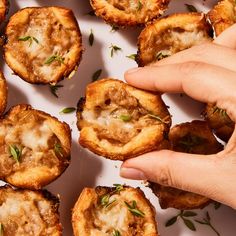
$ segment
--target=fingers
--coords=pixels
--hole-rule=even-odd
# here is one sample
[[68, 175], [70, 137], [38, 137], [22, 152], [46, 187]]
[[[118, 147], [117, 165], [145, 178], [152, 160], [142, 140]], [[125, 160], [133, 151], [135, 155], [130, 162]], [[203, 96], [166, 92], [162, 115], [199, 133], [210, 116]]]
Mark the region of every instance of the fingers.
[[[163, 92], [176, 92], [185, 93], [197, 100], [204, 102], [217, 103], [215, 102], [220, 101], [221, 98], [225, 98], [223, 102], [231, 101], [235, 97], [232, 91], [236, 91], [236, 74], [232, 71], [219, 67], [207, 64], [196, 62], [186, 62], [188, 63], [166, 65], [155, 67], [146, 67], [137, 69], [134, 71], [129, 71], [125, 74], [125, 78], [129, 84], [133, 85], [133, 86], [153, 91], [157, 90]], [[225, 105], [220, 104], [222, 108], [226, 109], [226, 102]], [[224, 80], [224, 86], [222, 86], [222, 77]]]
[[236, 24], [233, 25], [227, 29], [217, 37], [214, 41], [214, 43], [231, 48], [236, 49]]
[[137, 158], [131, 159], [123, 163], [121, 168], [120, 175], [125, 178], [143, 180], [148, 180], [159, 183], [159, 184], [173, 187], [200, 194], [232, 206], [236, 208], [236, 201], [233, 196], [236, 194], [236, 188], [233, 189], [233, 183], [232, 179], [236, 179], [235, 167], [236, 164], [232, 165], [231, 161], [224, 163], [225, 160], [215, 155], [207, 156], [196, 155], [180, 153], [165, 150], [165, 151], [154, 152], [143, 155]]
[[227, 48], [216, 44], [210, 43], [206, 44], [203, 44], [195, 46], [187, 50], [182, 51], [173, 55], [173, 56], [165, 58], [154, 64], [158, 66], [162, 65], [179, 63], [183, 63], [191, 61], [201, 62], [203, 63], [210, 64], [226, 68], [227, 69], [234, 71], [236, 71], [236, 50], [232, 50], [231, 48]]

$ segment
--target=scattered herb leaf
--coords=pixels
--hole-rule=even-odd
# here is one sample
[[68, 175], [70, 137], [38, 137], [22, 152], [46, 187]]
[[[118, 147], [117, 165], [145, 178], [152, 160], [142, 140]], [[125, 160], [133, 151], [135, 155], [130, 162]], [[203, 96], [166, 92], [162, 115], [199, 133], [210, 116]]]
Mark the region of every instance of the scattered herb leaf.
[[18, 163], [20, 162], [20, 158], [22, 154], [22, 150], [15, 145], [9, 145], [9, 151], [12, 158]]
[[118, 193], [120, 193], [123, 189], [124, 191], [124, 186], [120, 184], [114, 184], [112, 185], [116, 187], [115, 192]]
[[186, 135], [180, 139], [178, 143], [187, 153], [191, 153], [193, 148], [202, 144], [205, 142], [205, 138], [204, 140], [203, 138], [196, 135], [186, 134], [188, 135]]
[[127, 122], [131, 121], [132, 117], [133, 116], [127, 115], [120, 115], [120, 117], [119, 117], [123, 122]]
[[131, 205], [127, 202], [125, 201], [126, 206], [127, 206], [129, 211], [134, 215], [138, 217], [142, 217], [142, 219], [145, 215], [145, 213], [144, 213], [137, 208], [137, 204], [136, 201], [132, 201], [132, 205]]
[[190, 217], [197, 216], [197, 213], [190, 211], [184, 211], [182, 215], [185, 217]]
[[161, 50], [161, 52], [157, 53], [156, 58], [158, 61], [168, 57], [170, 56], [168, 54], [164, 54]]
[[216, 234], [216, 235], [220, 236], [220, 234], [216, 229], [211, 223], [211, 219], [209, 214], [207, 210], [206, 215], [206, 217], [202, 219], [204, 220], [195, 220], [196, 222], [200, 224], [209, 226]]
[[63, 150], [61, 144], [60, 143], [56, 143], [54, 146], [54, 150], [55, 154], [57, 154], [61, 156], [62, 157], [63, 157], [62, 150]]
[[136, 59], [137, 54], [133, 54], [126, 56], [128, 58], [135, 61]]
[[49, 65], [53, 62], [56, 61], [60, 63], [64, 63], [64, 58], [61, 56], [57, 55], [53, 55], [47, 59], [44, 63], [44, 64]]
[[114, 230], [113, 235], [111, 236], [121, 236], [120, 232], [118, 230]]
[[91, 12], [86, 13], [86, 15], [93, 16], [95, 16], [95, 14], [94, 10], [89, 11]]
[[111, 46], [109, 48], [111, 49], [111, 53], [110, 54], [112, 58], [114, 54], [115, 53], [122, 50], [121, 48], [115, 45], [111, 44]]
[[137, 11], [140, 11], [143, 7], [143, 5], [141, 1], [139, 0], [138, 2]]
[[61, 85], [57, 84], [59, 85], [50, 85], [50, 90], [53, 95], [58, 98], [58, 94], [57, 93], [58, 89], [63, 87], [65, 86]]
[[33, 41], [37, 43], [38, 45], [39, 43], [38, 39], [34, 38], [36, 37], [30, 36], [26, 36], [24, 37], [20, 37], [19, 36], [18, 41], [29, 41], [29, 47], [32, 45]]
[[226, 110], [216, 107], [214, 107], [213, 112], [213, 114], [218, 113], [222, 116], [224, 117], [228, 115], [227, 114]]
[[111, 24], [111, 28], [110, 32], [114, 32], [118, 30], [119, 30], [119, 26], [113, 24], [112, 26]]
[[94, 41], [94, 37], [93, 30], [91, 29], [89, 37], [89, 42], [90, 46], [93, 46]]
[[76, 109], [77, 108], [71, 107], [66, 107], [68, 108], [63, 108], [60, 112], [60, 114], [66, 114], [74, 112]]
[[175, 216], [171, 218], [166, 222], [165, 226], [168, 227], [174, 224], [177, 220], [178, 216]]
[[96, 71], [92, 76], [92, 81], [94, 82], [98, 80], [101, 75], [102, 71], [102, 69], [100, 69]]
[[105, 195], [101, 197], [100, 202], [101, 206], [107, 208], [113, 204], [115, 201], [116, 203], [116, 199], [115, 199], [112, 201], [110, 201], [110, 199], [111, 195], [109, 194], [105, 194]]
[[187, 219], [183, 218], [184, 223], [190, 230], [195, 231], [196, 231], [196, 228], [193, 222]]
[[189, 12], [198, 12], [198, 11], [195, 6], [189, 4], [185, 4], [186, 7]]

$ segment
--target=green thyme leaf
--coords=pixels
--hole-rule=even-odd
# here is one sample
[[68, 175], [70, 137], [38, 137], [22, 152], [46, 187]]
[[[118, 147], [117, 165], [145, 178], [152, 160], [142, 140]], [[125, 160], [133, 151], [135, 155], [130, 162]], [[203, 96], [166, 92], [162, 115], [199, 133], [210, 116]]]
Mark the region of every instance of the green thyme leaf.
[[178, 143], [186, 152], [191, 153], [193, 148], [202, 144], [205, 142], [205, 141], [206, 140], [201, 137], [194, 135], [188, 134], [186, 135], [180, 139]]
[[90, 46], [93, 46], [94, 40], [94, 35], [92, 29], [91, 29], [89, 37], [89, 42]]
[[113, 201], [109, 202], [108, 203], [105, 207], [106, 208], [107, 208], [117, 201], [115, 198]]
[[196, 228], [193, 222], [187, 219], [183, 218], [184, 223], [190, 230], [195, 231], [196, 231]]
[[185, 4], [186, 7], [189, 12], [198, 12], [198, 11], [195, 6], [189, 4]]
[[135, 61], [136, 59], [137, 54], [133, 54], [126, 56], [128, 58]]
[[100, 69], [96, 71], [92, 76], [92, 81], [94, 82], [98, 80], [102, 73], [102, 69]]
[[173, 217], [166, 222], [165, 226], [168, 227], [174, 224], [177, 220], [178, 216], [175, 216]]
[[3, 236], [4, 234], [4, 227], [2, 223], [0, 223], [0, 236]]
[[221, 206], [222, 204], [218, 202], [214, 202], [214, 206], [215, 210], [218, 210]]
[[110, 54], [112, 58], [114, 56], [114, 52], [115, 53], [122, 50], [121, 48], [117, 46], [112, 44], [109, 48], [111, 49], [111, 53]]
[[53, 55], [47, 59], [44, 63], [44, 64], [49, 65], [53, 62], [56, 61], [60, 63], [60, 64], [63, 63], [64, 63], [64, 58], [61, 56], [55, 55]]
[[57, 93], [58, 89], [63, 87], [65, 86], [61, 85], [57, 84], [59, 85], [50, 85], [50, 90], [53, 95], [58, 98], [58, 94]]
[[213, 112], [213, 114], [218, 113], [222, 116], [224, 117], [228, 115], [227, 114], [226, 110], [216, 107], [214, 107]]
[[136, 201], [132, 201], [132, 205], [131, 205], [127, 202], [125, 201], [126, 206], [127, 206], [129, 211], [134, 215], [138, 217], [142, 217], [142, 219], [145, 215], [145, 212], [144, 214], [141, 210], [137, 209], [137, 205]]
[[62, 158], [63, 156], [63, 152], [62, 154], [63, 149], [60, 143], [56, 143], [54, 146], [54, 151], [57, 156], [57, 154], [60, 155]]
[[197, 213], [190, 211], [186, 211], [181, 215], [185, 217], [190, 217], [197, 216]]
[[113, 235], [111, 236], [121, 236], [120, 232], [118, 230], [114, 230], [113, 233]]
[[29, 41], [30, 42], [29, 45], [30, 47], [32, 45], [33, 41], [37, 43], [38, 44], [39, 43], [38, 39], [34, 38], [36, 37], [30, 36], [26, 36], [24, 37], [20, 37], [19, 36], [18, 41]]
[[102, 196], [100, 200], [100, 204], [103, 206], [105, 206], [109, 203], [110, 197], [110, 196], [111, 195], [107, 194], [103, 196]]
[[132, 116], [128, 115], [120, 115], [119, 119], [120, 118], [123, 122], [128, 122], [132, 120]]
[[68, 108], [63, 108], [60, 112], [60, 114], [66, 114], [74, 112], [76, 109], [77, 108], [71, 107], [66, 107]]
[[165, 52], [160, 51], [162, 52], [157, 53], [156, 58], [158, 61], [163, 59], [167, 57], [169, 57], [169, 55], [165, 54], [163, 53]]
[[137, 11], [140, 11], [143, 7], [143, 5], [141, 1], [139, 0], [138, 2]]
[[120, 184], [114, 184], [112, 185], [116, 187], [116, 188], [115, 192], [120, 193], [123, 189], [124, 191], [124, 186]]
[[112, 26], [111, 24], [111, 28], [110, 32], [114, 32], [118, 30], [119, 30], [119, 26], [113, 24]]
[[9, 151], [12, 158], [18, 163], [20, 162], [20, 158], [22, 154], [22, 150], [15, 145], [9, 145]]

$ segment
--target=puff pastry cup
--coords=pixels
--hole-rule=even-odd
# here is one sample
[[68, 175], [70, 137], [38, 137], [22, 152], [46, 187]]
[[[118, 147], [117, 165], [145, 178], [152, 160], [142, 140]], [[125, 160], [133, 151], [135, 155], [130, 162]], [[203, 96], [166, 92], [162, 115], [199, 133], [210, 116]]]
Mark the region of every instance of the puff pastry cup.
[[125, 0], [90, 0], [91, 5], [94, 10], [95, 14], [100, 17], [108, 23], [113, 25], [120, 26], [124, 27], [129, 26], [143, 25], [148, 22], [156, 18], [164, 13], [168, 6], [170, 0], [131, 0], [133, 1]]
[[226, 29], [235, 23], [236, 23], [236, 2], [233, 0], [222, 0], [218, 2], [208, 14], [208, 16], [213, 27], [215, 31], [216, 36], [217, 36], [223, 32]]
[[8, 91], [6, 81], [2, 72], [0, 70], [0, 116], [2, 115], [5, 110], [7, 103], [7, 89]]
[[172, 55], [178, 52], [196, 45], [211, 41], [212, 30], [203, 13], [181, 13], [179, 14], [174, 14], [155, 21], [147, 25], [141, 33], [138, 39], [138, 51], [137, 55], [136, 60], [139, 66], [144, 66], [155, 62], [164, 58]]
[[62, 229], [61, 225], [59, 221], [59, 215], [58, 210], [59, 206], [59, 202], [58, 198], [54, 196], [46, 190], [40, 191], [25, 190], [19, 189], [21, 190], [14, 189], [9, 186], [0, 186], [0, 229], [1, 235], [8, 236], [31, 235], [44, 236], [48, 235], [53, 236], [62, 236]]
[[55, 118], [41, 111], [35, 110], [30, 105], [18, 105], [10, 109], [10, 110], [0, 121], [0, 179], [5, 181], [16, 187], [31, 189], [39, 189], [51, 182], [61, 175], [68, 166], [70, 161], [71, 135], [69, 126], [65, 123], [60, 122]]
[[158, 149], [159, 146], [162, 146], [165, 139], [165, 135], [169, 130], [171, 120], [170, 115], [166, 106], [158, 93], [153, 93], [137, 89], [121, 81], [113, 79], [103, 79], [90, 84], [87, 86], [85, 98], [79, 99], [77, 116], [78, 120], [77, 125], [80, 131], [80, 136], [79, 143], [84, 147], [97, 154], [113, 160], [123, 160], [134, 157], [147, 152]]
[[[169, 134], [169, 138], [171, 145], [171, 149], [178, 152], [181, 152], [206, 155], [217, 153], [223, 149], [222, 145], [217, 141], [212, 132], [205, 121], [200, 121], [196, 120], [189, 123], [185, 123], [177, 125], [171, 129]], [[154, 194], [158, 196], [160, 205], [162, 209], [170, 208], [174, 208], [182, 210], [203, 208], [211, 202], [211, 200], [203, 196], [193, 193], [185, 191], [180, 190], [175, 188], [164, 186], [154, 183], [150, 183], [150, 187], [153, 189]]]
[[206, 120], [208, 124], [215, 133], [217, 137], [226, 142], [230, 139], [231, 135], [232, 135], [235, 128], [235, 124], [230, 118], [226, 112], [225, 110], [219, 108], [212, 104], [208, 104], [206, 107], [204, 114]]
[[20, 10], [11, 17], [7, 25], [5, 33], [7, 39], [4, 48], [4, 56], [7, 63], [14, 72], [27, 82], [37, 84], [54, 84], [66, 77], [72, 77], [81, 59], [82, 53], [82, 39], [79, 26], [72, 11], [68, 9], [60, 7], [31, 7]]
[[0, 24], [4, 21], [9, 10], [9, 1], [7, 0], [0, 0]]
[[94, 189], [90, 188], [85, 188], [82, 192], [72, 211], [72, 223], [75, 236], [108, 236], [112, 235], [133, 236], [137, 235], [148, 236], [157, 236], [158, 234], [155, 219], [155, 209], [145, 197], [144, 193], [139, 189], [129, 187], [120, 185], [116, 185], [114, 188], [102, 187], [98, 187]]

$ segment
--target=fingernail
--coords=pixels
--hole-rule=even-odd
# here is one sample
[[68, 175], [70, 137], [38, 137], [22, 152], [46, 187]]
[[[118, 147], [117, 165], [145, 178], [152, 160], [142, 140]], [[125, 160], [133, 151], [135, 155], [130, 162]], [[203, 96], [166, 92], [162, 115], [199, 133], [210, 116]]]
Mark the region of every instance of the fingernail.
[[138, 72], [141, 68], [139, 67], [135, 68], [133, 68], [127, 71], [126, 70], [126, 74], [130, 74]]
[[121, 168], [120, 172], [120, 176], [124, 178], [138, 180], [145, 180], [147, 179], [145, 175], [142, 171], [132, 168], [127, 168], [123, 167], [125, 168]]

